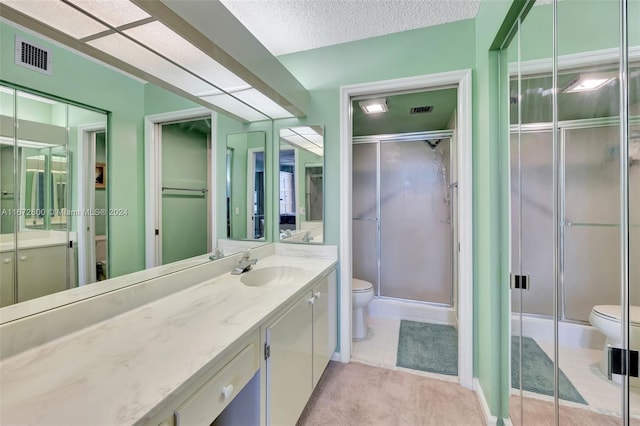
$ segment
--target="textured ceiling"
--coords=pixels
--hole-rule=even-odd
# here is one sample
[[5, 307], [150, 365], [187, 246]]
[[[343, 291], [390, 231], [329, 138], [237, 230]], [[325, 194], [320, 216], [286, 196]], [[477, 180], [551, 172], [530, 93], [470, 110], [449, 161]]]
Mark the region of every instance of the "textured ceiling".
[[480, 0], [220, 0], [262, 44], [275, 56], [398, 32], [462, 20], [474, 18], [480, 5]]

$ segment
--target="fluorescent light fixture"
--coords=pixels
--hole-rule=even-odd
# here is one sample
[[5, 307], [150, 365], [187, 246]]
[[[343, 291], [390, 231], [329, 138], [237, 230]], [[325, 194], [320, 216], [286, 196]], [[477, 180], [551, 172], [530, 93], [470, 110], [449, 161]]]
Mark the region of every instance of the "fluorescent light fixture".
[[203, 81], [131, 40], [119, 34], [110, 34], [110, 35], [89, 41], [86, 43], [135, 67], [191, 94], [195, 95], [199, 93], [215, 90], [215, 87]]
[[323, 136], [310, 126], [304, 126], [300, 127], [280, 129], [280, 138], [287, 143], [293, 146], [310, 152], [319, 156], [323, 156]]
[[227, 94], [221, 94], [223, 95], [203, 96], [199, 98], [201, 99], [248, 121], [260, 121], [270, 119], [267, 116]]
[[247, 90], [232, 92], [231, 94], [235, 97], [253, 106], [268, 116], [273, 119], [286, 118], [291, 118], [295, 116], [289, 112], [272, 100], [257, 90], [252, 88]]
[[118, 27], [127, 24], [148, 18], [151, 16], [140, 8], [128, 0], [67, 0], [90, 14], [114, 27]]
[[250, 88], [250, 85], [182, 37], [160, 22], [157, 21], [122, 31], [126, 34], [144, 45], [177, 63], [220, 88], [228, 92]]
[[564, 93], [577, 93], [597, 90], [604, 86], [616, 78], [616, 73], [603, 73], [601, 74], [580, 74], [578, 78], [568, 86], [561, 91]]
[[371, 99], [367, 100], [359, 101], [359, 105], [362, 110], [365, 114], [372, 114], [386, 112], [388, 111], [387, 102], [387, 98], [382, 98], [378, 99]]
[[[35, 148], [39, 149], [44, 148], [50, 148], [59, 146], [60, 145], [46, 143], [42, 142], [33, 141], [18, 139], [17, 144], [19, 147], [30, 148]], [[9, 137], [0, 137], [0, 145], [7, 145], [14, 146], [14, 139]]]
[[268, 119], [291, 118], [295, 116], [277, 102], [255, 88], [202, 50], [161, 22], [133, 3], [128, 0], [70, 0], [60, 1], [38, 0], [0, 0], [20, 12], [134, 67], [183, 91], [247, 121], [259, 121]]
[[32, 18], [40, 21], [51, 27], [77, 39], [81, 39], [88, 36], [107, 30], [108, 28], [97, 21], [68, 5], [60, 1], [22, 0], [2, 0], [2, 3]]

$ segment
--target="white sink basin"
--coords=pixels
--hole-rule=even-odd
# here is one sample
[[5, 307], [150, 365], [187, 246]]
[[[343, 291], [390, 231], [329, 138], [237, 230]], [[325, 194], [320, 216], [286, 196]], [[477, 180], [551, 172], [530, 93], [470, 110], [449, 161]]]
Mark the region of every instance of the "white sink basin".
[[305, 274], [303, 269], [297, 267], [281, 266], [271, 266], [273, 267], [268, 267], [253, 269], [242, 274], [240, 281], [245, 285], [250, 286], [281, 285], [290, 285], [296, 283], [305, 278]]

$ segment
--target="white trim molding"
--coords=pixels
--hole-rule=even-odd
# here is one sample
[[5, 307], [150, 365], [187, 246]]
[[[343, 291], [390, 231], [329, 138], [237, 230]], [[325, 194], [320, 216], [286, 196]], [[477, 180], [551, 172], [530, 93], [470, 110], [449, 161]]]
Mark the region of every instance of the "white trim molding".
[[473, 302], [472, 178], [472, 73], [469, 69], [449, 72], [344, 86], [340, 87], [340, 255], [340, 361], [349, 363], [351, 356], [351, 331], [352, 311], [351, 302], [352, 254], [352, 123], [351, 97], [373, 95], [401, 91], [414, 91], [454, 86], [458, 88], [457, 124], [458, 142], [458, 221], [459, 225], [458, 308], [459, 363], [458, 367], [460, 384], [465, 387], [471, 389], [473, 384]]
[[476, 377], [473, 380], [473, 388], [478, 398], [484, 417], [485, 421], [488, 426], [492, 426], [497, 425], [497, 416], [492, 416], [487, 401], [479, 381]]
[[[77, 126], [77, 152], [76, 169], [78, 178], [77, 209], [82, 212], [95, 208], [95, 195], [94, 191], [95, 171], [95, 159], [96, 155], [95, 138], [92, 134], [108, 131], [106, 122], [101, 122]], [[96, 281], [95, 254], [95, 217], [91, 215], [79, 214], [77, 218], [78, 272], [78, 285], [82, 286]]]
[[[159, 196], [161, 187], [161, 160], [159, 148], [156, 143], [157, 138], [156, 131], [158, 124], [201, 118], [209, 115], [211, 119], [211, 135], [210, 164], [214, 169], [216, 165], [217, 125], [217, 113], [203, 107], [189, 109], [145, 116], [144, 124], [145, 178], [145, 267], [149, 268], [161, 265], [161, 251], [155, 230], [160, 228], [161, 222], [160, 207], [161, 200]], [[215, 216], [216, 196], [215, 173], [209, 173], [209, 211]], [[217, 241], [216, 235], [215, 220], [211, 219], [210, 242]]]

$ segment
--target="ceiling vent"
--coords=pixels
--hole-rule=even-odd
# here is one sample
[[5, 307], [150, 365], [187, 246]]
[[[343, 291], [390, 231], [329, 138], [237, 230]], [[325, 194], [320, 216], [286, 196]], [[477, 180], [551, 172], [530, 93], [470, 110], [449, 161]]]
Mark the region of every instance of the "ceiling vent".
[[16, 37], [15, 50], [15, 64], [49, 75], [52, 75], [52, 54], [50, 50], [41, 47], [19, 37]]
[[432, 112], [433, 108], [433, 106], [419, 106], [417, 107], [412, 107], [410, 110], [410, 114], [421, 114], [428, 113]]

